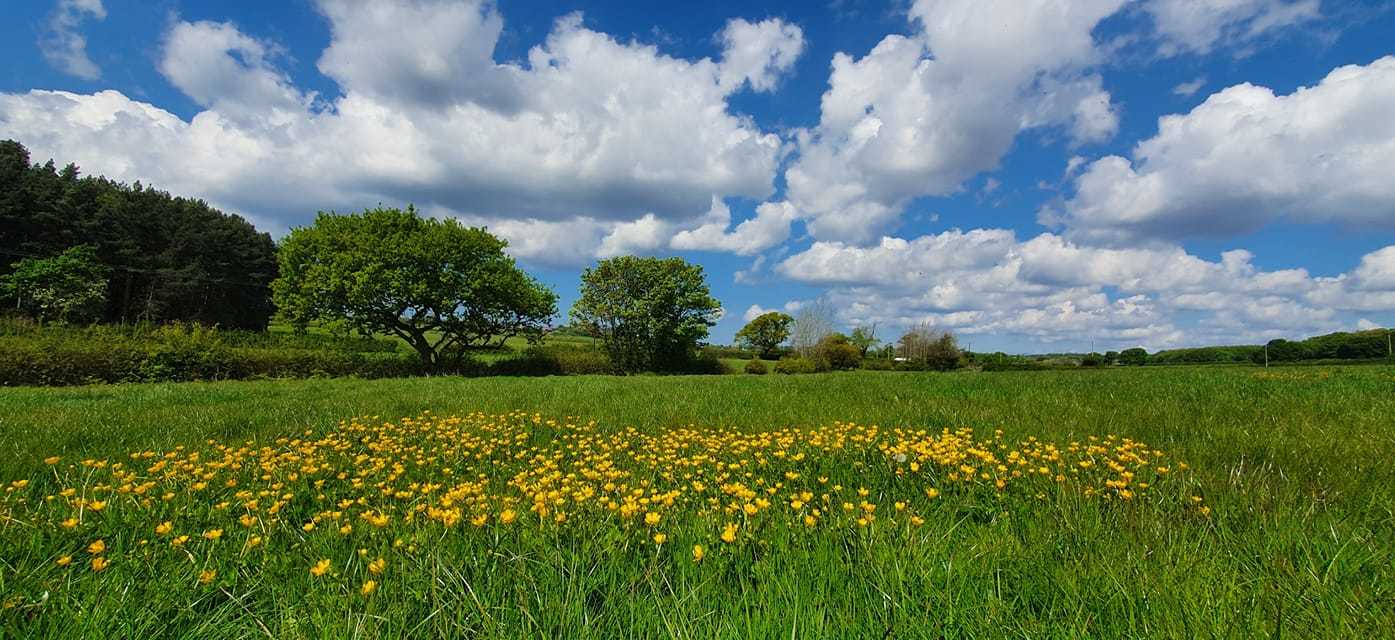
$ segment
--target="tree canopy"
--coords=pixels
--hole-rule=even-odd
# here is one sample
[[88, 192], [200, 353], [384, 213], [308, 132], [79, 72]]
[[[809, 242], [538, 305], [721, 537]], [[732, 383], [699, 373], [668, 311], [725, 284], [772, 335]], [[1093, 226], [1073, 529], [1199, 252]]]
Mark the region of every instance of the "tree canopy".
[[690, 362], [700, 341], [706, 338], [720, 311], [720, 303], [711, 296], [702, 267], [677, 258], [621, 256], [604, 260], [583, 272], [580, 296], [571, 309], [572, 321], [586, 326], [603, 341], [615, 366], [623, 371], [663, 370], [680, 368]]
[[97, 261], [107, 269], [104, 285], [106, 296], [98, 319], [108, 322], [162, 322], [184, 320], [232, 328], [263, 329], [272, 313], [269, 284], [276, 276], [275, 246], [268, 234], [260, 232], [239, 216], [225, 214], [200, 200], [177, 197], [136, 183], [130, 186], [98, 177], [80, 177], [77, 166], [70, 164], [59, 170], [52, 161], [31, 165], [29, 153], [18, 141], [0, 141], [0, 276], [10, 272], [11, 264], [23, 258], [45, 259], [82, 244], [91, 246]]
[[439, 370], [459, 366], [470, 347], [501, 346], [507, 338], [522, 335], [536, 340], [556, 313], [556, 295], [519, 269], [504, 251], [507, 243], [481, 228], [464, 227], [456, 221], [420, 217], [412, 207], [405, 210], [379, 208], [352, 215], [320, 213], [312, 226], [294, 229], [283, 241], [279, 252], [280, 276], [273, 284], [274, 298], [282, 316], [301, 329], [314, 320], [340, 324], [366, 334], [395, 334], [415, 349], [425, 364]]
[[793, 317], [784, 313], [773, 311], [762, 314], [751, 320], [735, 334], [735, 338], [739, 344], [746, 348], [757, 351], [760, 357], [767, 358], [774, 354], [779, 345], [789, 338], [791, 325], [794, 321]]
[[0, 292], [6, 302], [13, 301], [13, 307], [32, 316], [40, 322], [81, 323], [92, 322], [100, 318], [106, 295], [108, 270], [98, 262], [95, 252], [91, 247], [83, 245], [69, 249], [53, 257], [39, 259], [27, 258], [13, 264], [13, 272], [0, 277]]
[[881, 342], [877, 337], [877, 324], [874, 323], [869, 326], [859, 326], [854, 328], [852, 332], [848, 337], [848, 342], [858, 349], [860, 357], [866, 357], [869, 351]]

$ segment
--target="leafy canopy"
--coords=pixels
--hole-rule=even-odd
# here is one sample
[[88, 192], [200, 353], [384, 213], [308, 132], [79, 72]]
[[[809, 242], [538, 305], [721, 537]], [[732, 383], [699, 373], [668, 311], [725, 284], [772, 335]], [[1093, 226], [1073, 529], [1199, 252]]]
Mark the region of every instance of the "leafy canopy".
[[272, 284], [276, 304], [286, 319], [299, 329], [314, 321], [342, 324], [365, 334], [395, 334], [414, 348], [425, 363], [437, 369], [459, 365], [470, 347], [501, 346], [508, 337], [524, 335], [537, 340], [556, 311], [556, 295], [517, 268], [512, 258], [503, 253], [507, 243], [480, 228], [467, 228], [455, 221], [421, 218], [410, 205], [407, 210], [380, 208], [350, 215], [320, 213], [312, 226], [293, 230], [283, 241], [279, 254], [280, 277]]
[[0, 263], [0, 276], [9, 272], [8, 259], [52, 256], [79, 244], [92, 246], [99, 263], [107, 266], [106, 299], [100, 310], [100, 321], [114, 323], [190, 321], [224, 328], [265, 329], [273, 311], [269, 285], [276, 275], [275, 245], [270, 237], [240, 217], [224, 213], [199, 200], [179, 197], [135, 183], [129, 186], [99, 177], [81, 176], [77, 165], [57, 166], [52, 160], [31, 166], [29, 152], [18, 142], [0, 139], [0, 253], [8, 258]]
[[871, 326], [859, 326], [854, 328], [852, 332], [848, 337], [848, 342], [857, 348], [861, 357], [866, 357], [869, 351], [881, 341], [876, 337], [877, 326], [874, 322]]
[[699, 342], [707, 337], [709, 327], [715, 324], [720, 308], [719, 302], [711, 296], [702, 267], [677, 258], [622, 256], [603, 260], [582, 274], [581, 294], [571, 310], [572, 321], [584, 325], [603, 341], [615, 366], [624, 371], [678, 369], [691, 361]]
[[100, 263], [94, 249], [85, 245], [71, 248], [49, 258], [27, 258], [13, 264], [11, 273], [0, 277], [0, 291], [7, 302], [12, 301], [13, 307], [43, 322], [52, 321], [63, 323], [87, 323], [99, 319], [106, 301], [108, 269]]
[[769, 357], [779, 345], [789, 338], [791, 325], [794, 321], [793, 317], [784, 313], [773, 311], [761, 315], [753, 319], [738, 331], [735, 336], [738, 343], [746, 348], [756, 350], [761, 357]]

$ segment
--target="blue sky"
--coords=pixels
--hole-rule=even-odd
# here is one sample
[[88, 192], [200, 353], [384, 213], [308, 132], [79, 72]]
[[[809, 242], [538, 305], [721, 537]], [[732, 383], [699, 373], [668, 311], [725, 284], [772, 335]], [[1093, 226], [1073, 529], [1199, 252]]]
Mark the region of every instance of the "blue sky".
[[703, 264], [727, 314], [712, 337], [724, 342], [755, 312], [821, 303], [846, 327], [874, 322], [887, 338], [920, 321], [952, 329], [979, 350], [1051, 351], [1247, 342], [1395, 323], [1395, 44], [1391, 3], [1306, 0], [1158, 0], [683, 3], [646, 9], [620, 2], [539, 2], [294, 0], [287, 2], [62, 0], [15, 3], [0, 31], [0, 136], [23, 141], [36, 158], [75, 162], [85, 170], [204, 198], [278, 236], [321, 211], [414, 203], [425, 212], [485, 225], [507, 238], [520, 261], [571, 303], [582, 267], [613, 254], [678, 255]]

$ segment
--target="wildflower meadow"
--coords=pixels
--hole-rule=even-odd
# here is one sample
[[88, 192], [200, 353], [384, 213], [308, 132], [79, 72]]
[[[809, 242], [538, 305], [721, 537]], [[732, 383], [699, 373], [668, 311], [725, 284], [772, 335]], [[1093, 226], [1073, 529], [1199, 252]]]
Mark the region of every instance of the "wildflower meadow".
[[[154, 421], [111, 443], [65, 440], [39, 423], [65, 418], [81, 436], [133, 417], [96, 388], [7, 392], [6, 435], [25, 450], [8, 461], [0, 514], [0, 628], [12, 637], [346, 636], [784, 636], [992, 637], [1018, 635], [1250, 636], [1286, 628], [1330, 636], [1389, 629], [1391, 606], [1390, 491], [1374, 465], [1373, 434], [1390, 433], [1389, 413], [1389, 371], [1362, 367], [1278, 376], [1224, 369], [1072, 374], [853, 374], [793, 379], [641, 378], [272, 382], [140, 387]], [[773, 417], [783, 403], [828, 417], [783, 424]], [[311, 383], [335, 388], [347, 415], [332, 419], [334, 408]], [[390, 414], [365, 412], [405, 403], [440, 406]], [[706, 401], [716, 406], [686, 422], [684, 406]], [[873, 389], [873, 397], [834, 397], [856, 386]], [[569, 405], [591, 410], [585, 416], [555, 410]], [[1094, 407], [1101, 392], [1121, 404]], [[645, 408], [640, 398], [673, 398]]]

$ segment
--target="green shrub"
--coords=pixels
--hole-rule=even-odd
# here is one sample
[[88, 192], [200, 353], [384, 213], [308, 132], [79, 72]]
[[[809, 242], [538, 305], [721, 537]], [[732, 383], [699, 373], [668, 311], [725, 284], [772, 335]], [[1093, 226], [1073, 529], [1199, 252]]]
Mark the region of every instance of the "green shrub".
[[801, 374], [816, 373], [818, 370], [816, 363], [809, 359], [797, 356], [787, 356], [778, 360], [774, 368], [775, 372], [781, 374]]
[[895, 368], [895, 364], [894, 360], [886, 358], [875, 358], [869, 357], [862, 360], [860, 364], [861, 368], [865, 370], [878, 371], [890, 371]]
[[1106, 364], [1105, 357], [1098, 353], [1092, 352], [1082, 357], [1080, 361], [1080, 366], [1093, 368], [1094, 367], [1100, 367]]
[[610, 374], [615, 371], [607, 354], [597, 350], [562, 347], [534, 346], [528, 349], [522, 355], [496, 361], [479, 373], [486, 375], [529, 376]]
[[1129, 366], [1141, 366], [1146, 364], [1148, 360], [1148, 355], [1145, 349], [1137, 347], [1126, 349], [1119, 354], [1119, 362], [1124, 365]]
[[860, 349], [850, 343], [849, 339], [842, 334], [834, 333], [821, 339], [815, 346], [815, 361], [825, 363], [823, 368], [835, 370], [848, 370], [857, 368], [862, 358]]
[[758, 359], [752, 359], [745, 365], [744, 369], [745, 373], [755, 375], [764, 375], [768, 373], [768, 367], [764, 362]]

